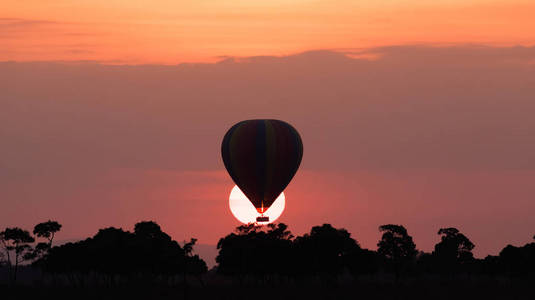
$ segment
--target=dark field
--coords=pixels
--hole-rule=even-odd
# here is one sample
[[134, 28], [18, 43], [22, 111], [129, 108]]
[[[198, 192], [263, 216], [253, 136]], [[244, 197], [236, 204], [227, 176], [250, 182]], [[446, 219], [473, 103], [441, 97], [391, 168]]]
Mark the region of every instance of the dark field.
[[4, 285], [0, 286], [2, 299], [154, 299], [331, 299], [534, 299], [533, 279], [481, 278], [450, 279], [430, 278], [419, 278], [402, 280], [398, 281], [378, 278], [361, 278], [356, 280], [351, 278], [340, 278], [336, 280], [309, 279], [289, 282], [240, 282], [223, 278], [213, 277], [205, 279], [204, 287], [197, 282], [189, 285], [185, 294], [184, 286], [180, 283], [173, 286], [151, 285], [127, 285], [116, 287], [71, 287], [27, 285], [8, 286]]

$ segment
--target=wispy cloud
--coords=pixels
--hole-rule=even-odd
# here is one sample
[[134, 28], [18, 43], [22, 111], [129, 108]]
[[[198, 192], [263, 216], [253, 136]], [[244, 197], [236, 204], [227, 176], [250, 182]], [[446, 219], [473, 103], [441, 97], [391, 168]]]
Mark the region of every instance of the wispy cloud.
[[0, 18], [0, 29], [6, 30], [13, 29], [18, 29], [36, 27], [45, 25], [49, 25], [60, 24], [61, 22], [46, 20], [32, 19], [10, 18]]

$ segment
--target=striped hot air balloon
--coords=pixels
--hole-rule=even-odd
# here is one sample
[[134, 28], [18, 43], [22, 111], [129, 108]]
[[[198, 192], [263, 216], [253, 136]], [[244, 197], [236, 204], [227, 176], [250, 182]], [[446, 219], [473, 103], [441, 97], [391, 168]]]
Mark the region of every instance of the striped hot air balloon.
[[263, 120], [259, 119], [242, 121], [231, 127], [223, 138], [221, 153], [224, 164], [232, 179], [243, 192], [256, 208], [259, 213], [263, 214], [272, 204], [287, 186], [295, 174], [301, 162], [303, 151], [303, 145], [299, 133], [289, 124], [283, 121], [269, 119]]

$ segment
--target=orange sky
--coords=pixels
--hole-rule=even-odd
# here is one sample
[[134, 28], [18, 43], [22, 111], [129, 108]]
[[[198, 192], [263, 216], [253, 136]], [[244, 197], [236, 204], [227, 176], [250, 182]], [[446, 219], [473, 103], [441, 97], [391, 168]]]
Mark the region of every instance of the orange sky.
[[272, 0], [268, 1], [164, 0], [143, 1], [123, 0], [3, 0], [0, 4], [0, 61], [94, 60], [110, 63], [156, 63], [205, 62], [218, 60], [220, 56], [285, 55], [315, 49], [365, 48], [397, 44], [441, 44], [464, 43], [502, 45], [532, 45], [535, 40], [535, 2], [526, 0], [443, 0], [427, 1], [405, 0], [375, 1], [341, 0]]

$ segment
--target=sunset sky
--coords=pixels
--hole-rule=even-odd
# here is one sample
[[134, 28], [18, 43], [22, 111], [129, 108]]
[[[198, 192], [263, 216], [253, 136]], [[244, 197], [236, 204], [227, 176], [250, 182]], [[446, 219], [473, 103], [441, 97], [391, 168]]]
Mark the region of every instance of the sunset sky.
[[273, 0], [267, 1], [235, 0], [231, 1], [209, 0], [154, 0], [150, 1], [130, 0], [2, 0], [0, 8], [0, 60], [35, 61], [93, 60], [106, 63], [133, 64], [157, 63], [172, 64], [187, 62], [215, 62], [222, 56], [288, 55], [313, 49], [343, 50], [406, 44], [450, 44], [461, 43], [499, 45], [533, 45], [535, 41], [535, 2], [528, 0], [438, 0], [430, 1], [408, 0], [371, 1], [355, 0]]
[[379, 224], [392, 223], [405, 225], [420, 250], [432, 251], [439, 227], [457, 227], [476, 244], [475, 255], [497, 254], [506, 244], [523, 245], [535, 234], [535, 39], [535, 5], [533, 1], [436, 0], [347, 1], [293, 0], [252, 1], [172, 0], [134, 1], [66, 0], [2, 0], [0, 10], [0, 227], [19, 226], [30, 230], [37, 222], [54, 218], [64, 225], [58, 239], [86, 238], [107, 225], [131, 229], [136, 221], [152, 219], [179, 241], [196, 236], [201, 244], [213, 245], [239, 224], [228, 210], [228, 197], [233, 184], [220, 159], [220, 143], [227, 129], [241, 119], [276, 118], [290, 122], [303, 136], [304, 153], [302, 166], [286, 191], [286, 209], [280, 219], [297, 235], [325, 222], [348, 229], [362, 246], [376, 250]]

